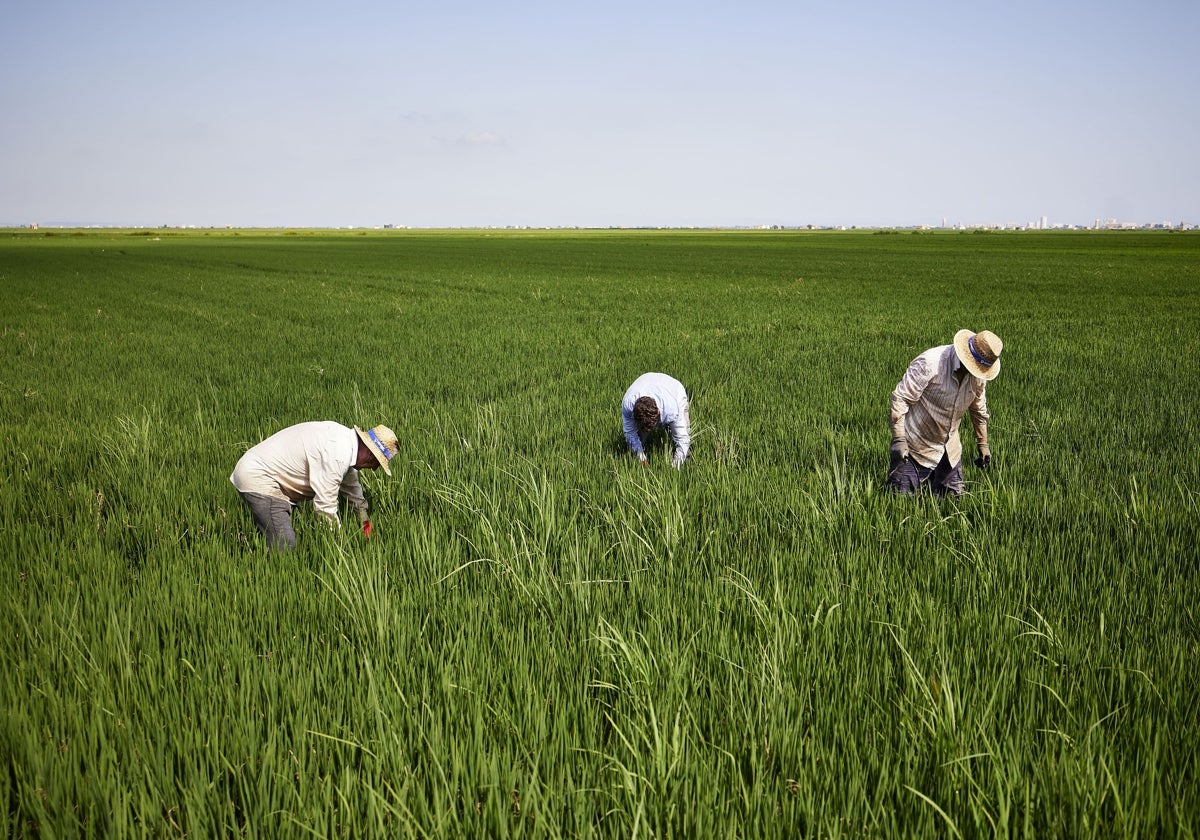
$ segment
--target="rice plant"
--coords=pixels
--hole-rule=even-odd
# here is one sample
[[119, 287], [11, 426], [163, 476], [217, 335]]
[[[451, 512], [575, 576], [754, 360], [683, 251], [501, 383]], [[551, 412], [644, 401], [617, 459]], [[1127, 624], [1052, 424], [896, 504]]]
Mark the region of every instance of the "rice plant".
[[[10, 231], [0, 237], [0, 565], [7, 582], [0, 597], [0, 790], [10, 836], [819, 837], [921, 836], [1192, 837], [1200, 830], [1197, 569], [1200, 240], [1192, 234], [1140, 233], [872, 236], [859, 232], [572, 231], [188, 232], [81, 231], [70, 235]], [[967, 467], [962, 500], [898, 499], [885, 492], [887, 396], [912, 357], [964, 327], [995, 330], [1005, 341], [1004, 372], [988, 388], [994, 461], [987, 473]], [[283, 426], [312, 418], [392, 426], [402, 440], [391, 478], [364, 474], [376, 534], [330, 530], [305, 506], [294, 512], [298, 551], [269, 554], [227, 478], [242, 451]], [[692, 396], [693, 456], [673, 471], [666, 441], [651, 441], [649, 469], [628, 454], [620, 429], [619, 398], [635, 376], [653, 369], [678, 377]]]

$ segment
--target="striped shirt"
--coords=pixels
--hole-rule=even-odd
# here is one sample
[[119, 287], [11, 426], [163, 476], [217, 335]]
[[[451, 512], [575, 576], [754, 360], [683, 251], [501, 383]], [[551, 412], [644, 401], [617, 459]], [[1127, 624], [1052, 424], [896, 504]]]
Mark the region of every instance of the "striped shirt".
[[977, 443], [986, 443], [989, 416], [986, 400], [986, 382], [971, 375], [961, 364], [952, 344], [931, 348], [913, 359], [903, 377], [892, 393], [890, 403], [890, 422], [893, 438], [907, 439], [910, 455], [918, 464], [935, 469], [944, 452], [951, 467], [958, 466], [962, 458], [962, 447], [958, 432], [963, 415], [970, 412]]

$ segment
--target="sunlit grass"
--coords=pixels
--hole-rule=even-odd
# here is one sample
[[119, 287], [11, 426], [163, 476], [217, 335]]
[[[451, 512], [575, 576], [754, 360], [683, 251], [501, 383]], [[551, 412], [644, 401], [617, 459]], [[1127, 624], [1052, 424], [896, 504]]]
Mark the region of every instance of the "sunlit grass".
[[[1162, 234], [870, 236], [866, 234], [498, 231], [382, 234], [15, 235], [0, 240], [0, 358], [2, 641], [0, 779], [10, 835], [615, 836], [1194, 836], [1197, 830], [1197, 452], [1200, 238]], [[968, 495], [960, 501], [895, 499], [884, 490], [887, 395], [913, 356], [964, 326], [992, 329], [1005, 339], [1005, 371], [990, 387], [994, 467], [986, 474], [967, 467]], [[227, 477], [242, 451], [278, 428], [310, 418], [392, 426], [402, 440], [392, 479], [364, 474], [377, 536], [326, 530], [306, 508], [297, 512], [298, 552], [269, 556]], [[623, 449], [618, 400], [631, 379], [650, 369], [680, 378], [693, 396], [693, 460], [676, 472], [661, 440], [646, 471]]]

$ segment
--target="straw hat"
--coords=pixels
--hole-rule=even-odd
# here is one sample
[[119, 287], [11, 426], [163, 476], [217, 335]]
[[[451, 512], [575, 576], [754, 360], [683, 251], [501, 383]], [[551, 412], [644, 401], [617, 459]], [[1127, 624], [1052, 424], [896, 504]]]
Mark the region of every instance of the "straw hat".
[[376, 458], [386, 474], [390, 476], [391, 472], [388, 462], [398, 454], [398, 441], [396, 436], [387, 426], [378, 425], [368, 431], [364, 431], [355, 426], [354, 430]]
[[1001, 366], [999, 357], [1003, 347], [1002, 341], [994, 333], [985, 330], [977, 333], [964, 329], [957, 332], [953, 342], [958, 358], [973, 376], [988, 381], [994, 379], [999, 373]]

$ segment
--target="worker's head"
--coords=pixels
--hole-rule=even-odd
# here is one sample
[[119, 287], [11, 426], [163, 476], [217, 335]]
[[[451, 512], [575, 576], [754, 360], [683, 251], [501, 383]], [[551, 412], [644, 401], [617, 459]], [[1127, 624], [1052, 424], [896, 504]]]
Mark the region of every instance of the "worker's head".
[[395, 434], [386, 426], [379, 425], [365, 432], [356, 426], [355, 430], [359, 438], [359, 445], [355, 465], [356, 469], [374, 469], [380, 467], [390, 476], [391, 472], [388, 462], [398, 454], [398, 441]]
[[954, 340], [955, 351], [961, 363], [974, 377], [987, 381], [994, 379], [998, 375], [1001, 366], [999, 357], [1003, 348], [1003, 343], [994, 333], [985, 330], [978, 333], [963, 329], [956, 334]]
[[652, 397], [644, 396], [635, 401], [633, 409], [633, 417], [635, 426], [640, 437], [645, 437], [658, 427], [660, 420], [660, 413], [656, 402]]

